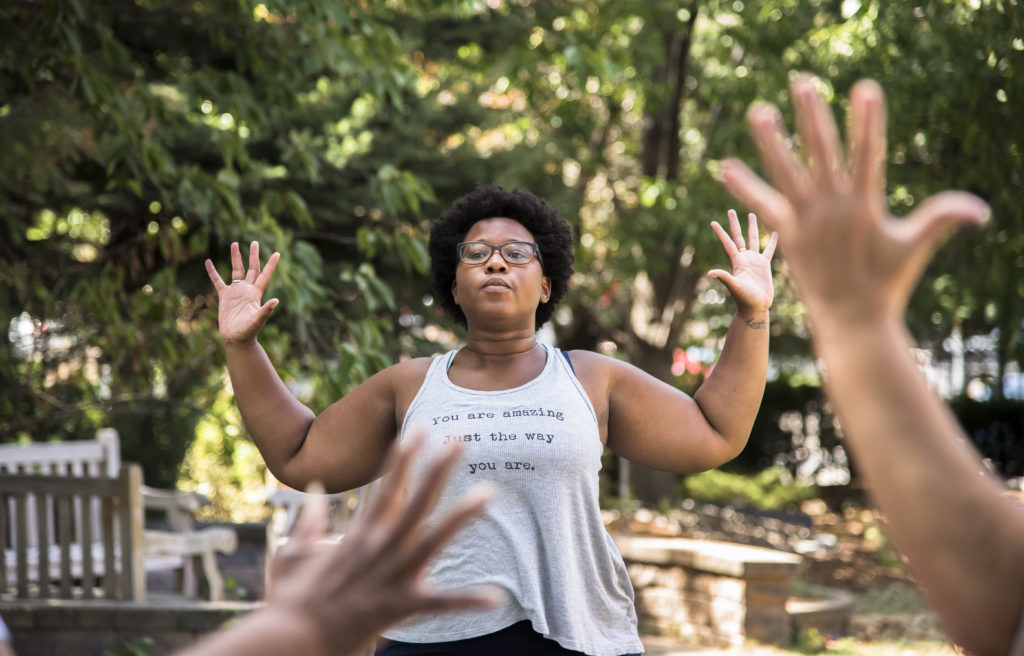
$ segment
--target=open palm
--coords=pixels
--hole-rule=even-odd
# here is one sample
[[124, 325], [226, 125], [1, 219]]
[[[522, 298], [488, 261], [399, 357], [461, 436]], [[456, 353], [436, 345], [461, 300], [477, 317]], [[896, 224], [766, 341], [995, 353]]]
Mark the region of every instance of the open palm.
[[717, 221], [712, 222], [712, 228], [720, 240], [731, 263], [731, 272], [720, 269], [711, 270], [708, 275], [721, 281], [729, 290], [734, 299], [741, 314], [752, 316], [768, 310], [773, 302], [774, 294], [771, 267], [771, 259], [775, 249], [777, 240], [776, 234], [772, 234], [763, 252], [760, 249], [759, 232], [755, 215], [751, 213], [748, 217], [748, 235], [744, 238], [736, 212], [728, 210], [731, 237]]
[[205, 262], [207, 272], [218, 294], [218, 320], [221, 337], [226, 342], [240, 343], [253, 341], [279, 302], [276, 298], [263, 303], [262, 299], [280, 256], [276, 252], [271, 255], [265, 267], [261, 271], [258, 241], [250, 244], [248, 271], [244, 267], [238, 242], [231, 243], [232, 272], [230, 285], [222, 279], [211, 260]]

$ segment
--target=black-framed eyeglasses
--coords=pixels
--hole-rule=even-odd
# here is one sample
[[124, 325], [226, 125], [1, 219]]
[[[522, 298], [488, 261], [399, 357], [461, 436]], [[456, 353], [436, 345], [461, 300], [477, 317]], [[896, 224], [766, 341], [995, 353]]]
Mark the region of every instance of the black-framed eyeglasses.
[[532, 261], [535, 257], [542, 265], [543, 263], [538, 245], [531, 242], [511, 241], [498, 245], [494, 245], [481, 241], [460, 242], [457, 246], [457, 252], [460, 260], [468, 265], [478, 265], [489, 262], [495, 250], [499, 252], [506, 263], [510, 265], [522, 266]]

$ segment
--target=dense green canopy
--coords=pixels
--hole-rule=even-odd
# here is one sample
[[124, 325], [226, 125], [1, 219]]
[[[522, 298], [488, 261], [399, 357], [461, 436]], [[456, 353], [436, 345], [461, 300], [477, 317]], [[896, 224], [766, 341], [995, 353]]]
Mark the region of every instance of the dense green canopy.
[[[672, 374], [673, 352], [685, 347], [708, 365], [732, 311], [723, 290], [702, 275], [725, 260], [707, 224], [733, 205], [715, 179], [724, 156], [754, 157], [743, 123], [748, 104], [763, 98], [788, 109], [786, 83], [794, 70], [818, 73], [841, 118], [847, 89], [861, 76], [881, 79], [890, 100], [890, 201], [897, 214], [944, 187], [969, 189], [991, 202], [995, 219], [985, 230], [955, 238], [940, 254], [913, 302], [910, 321], [923, 346], [944, 359], [943, 341], [955, 332], [990, 344], [999, 369], [1021, 360], [1024, 282], [1024, 210], [1012, 197], [1022, 186], [1022, 138], [1015, 117], [1024, 101], [1024, 13], [1016, 0], [831, 1], [493, 0], [489, 1], [281, 0], [274, 2], [133, 0], [15, 0], [0, 7], [0, 321], [11, 339], [0, 353], [0, 439], [83, 437], [105, 423], [121, 428], [128, 457], [146, 463], [149, 481], [171, 482], [196, 426], [225, 384], [204, 258], [225, 264], [229, 242], [256, 240], [284, 255], [270, 293], [283, 301], [262, 338], [275, 362], [302, 397], [318, 410], [374, 371], [400, 357], [446, 349], [455, 337], [428, 297], [424, 237], [428, 222], [450, 201], [483, 181], [528, 188], [557, 205], [577, 230], [579, 275], [554, 327], [563, 346], [613, 350], [669, 381], [692, 386], [701, 374]], [[781, 284], [775, 313], [773, 349], [784, 377], [807, 371], [807, 350], [799, 305]]]

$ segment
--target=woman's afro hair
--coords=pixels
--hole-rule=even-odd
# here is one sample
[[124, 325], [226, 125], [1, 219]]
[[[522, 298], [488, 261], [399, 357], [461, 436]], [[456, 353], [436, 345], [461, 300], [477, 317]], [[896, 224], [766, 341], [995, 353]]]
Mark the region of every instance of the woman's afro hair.
[[557, 304], [565, 295], [574, 264], [574, 240], [571, 226], [551, 205], [529, 192], [516, 189], [511, 191], [494, 184], [482, 185], [454, 202], [431, 227], [428, 248], [431, 260], [431, 282], [435, 297], [446, 311], [460, 324], [466, 326], [466, 317], [454, 300], [452, 290], [458, 263], [457, 246], [476, 222], [490, 218], [510, 218], [523, 225], [533, 236], [541, 252], [543, 272], [551, 281], [551, 295], [548, 302], [538, 304], [535, 327], [539, 329], [550, 319]]

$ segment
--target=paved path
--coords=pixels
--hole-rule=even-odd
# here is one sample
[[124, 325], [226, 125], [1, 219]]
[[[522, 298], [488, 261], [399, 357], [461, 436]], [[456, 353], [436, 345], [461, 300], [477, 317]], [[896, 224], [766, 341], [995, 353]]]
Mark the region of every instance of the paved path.
[[721, 656], [742, 654], [746, 656], [778, 656], [785, 653], [771, 647], [747, 645], [731, 649], [715, 649], [706, 647], [690, 646], [679, 644], [677, 639], [651, 636], [641, 636], [642, 641], [646, 649], [646, 656]]

